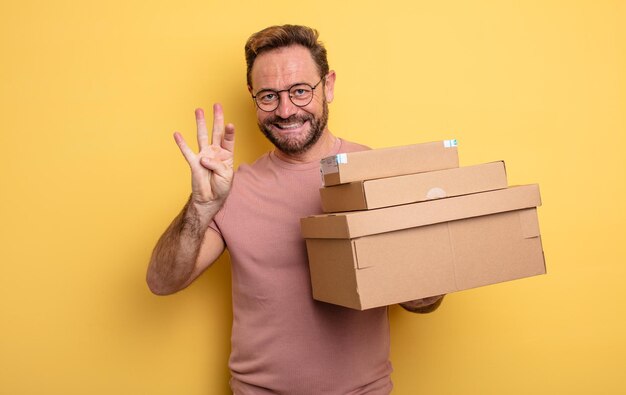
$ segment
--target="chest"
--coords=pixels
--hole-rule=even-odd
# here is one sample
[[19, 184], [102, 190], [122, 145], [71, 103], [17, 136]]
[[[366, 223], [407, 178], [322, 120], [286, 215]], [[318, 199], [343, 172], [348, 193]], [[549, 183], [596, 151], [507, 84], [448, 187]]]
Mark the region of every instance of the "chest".
[[231, 255], [246, 255], [249, 259], [270, 262], [277, 262], [294, 253], [299, 257], [305, 254], [304, 243], [300, 231], [300, 218], [322, 212], [319, 194], [320, 181], [319, 172], [314, 170], [305, 172], [296, 172], [287, 176], [270, 173], [261, 178], [248, 175], [236, 178], [227, 202], [227, 209], [219, 224], [223, 236]]

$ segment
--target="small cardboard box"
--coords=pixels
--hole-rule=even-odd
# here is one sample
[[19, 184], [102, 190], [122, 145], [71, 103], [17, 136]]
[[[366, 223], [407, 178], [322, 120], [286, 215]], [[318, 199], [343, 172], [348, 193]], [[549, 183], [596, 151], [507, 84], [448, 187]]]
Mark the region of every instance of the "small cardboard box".
[[402, 146], [339, 154], [325, 158], [320, 161], [323, 185], [328, 186], [363, 180], [395, 176], [458, 167], [459, 163], [456, 139], [441, 141]]
[[371, 180], [357, 181], [345, 184], [321, 188], [320, 192], [323, 210], [325, 213], [373, 209], [417, 202], [438, 198], [449, 197], [506, 188], [507, 180], [504, 162], [500, 161], [485, 164], [463, 167]]
[[302, 233], [306, 240], [314, 298], [318, 300], [362, 310], [546, 273], [536, 209], [541, 204], [538, 185], [527, 185], [474, 194], [367, 211], [362, 211], [306, 217], [301, 220]]

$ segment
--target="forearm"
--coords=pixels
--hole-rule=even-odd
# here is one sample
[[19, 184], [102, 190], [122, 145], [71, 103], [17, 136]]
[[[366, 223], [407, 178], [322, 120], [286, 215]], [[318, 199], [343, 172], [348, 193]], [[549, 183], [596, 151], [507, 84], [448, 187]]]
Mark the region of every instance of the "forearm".
[[219, 208], [212, 206], [200, 206], [192, 203], [191, 198], [181, 212], [172, 222], [156, 244], [151, 257], [147, 275], [147, 283], [153, 293], [161, 295], [170, 294], [179, 290], [188, 282], [194, 271], [203, 239], [208, 227]]

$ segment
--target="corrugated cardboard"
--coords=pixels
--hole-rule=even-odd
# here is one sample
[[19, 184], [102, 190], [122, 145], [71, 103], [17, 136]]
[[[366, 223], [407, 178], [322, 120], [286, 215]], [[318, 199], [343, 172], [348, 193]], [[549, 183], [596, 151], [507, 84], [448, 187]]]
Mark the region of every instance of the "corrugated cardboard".
[[439, 198], [456, 196], [498, 189], [507, 188], [507, 180], [504, 162], [500, 161], [485, 164], [428, 172], [370, 180], [355, 181], [350, 183], [321, 188], [320, 193], [323, 211], [327, 213], [360, 210], [365, 210], [419, 202]]
[[541, 205], [538, 185], [528, 185], [481, 193], [374, 210], [302, 218], [302, 230], [306, 241], [314, 295], [315, 299], [361, 310], [422, 298], [545, 273], [545, 265], [535, 206]]
[[325, 214], [306, 217], [301, 219], [301, 230], [304, 238], [353, 238], [431, 224], [525, 208], [536, 207], [541, 204], [538, 184], [531, 184], [486, 192], [378, 209], [373, 210]]
[[396, 147], [378, 149], [348, 153], [343, 153], [322, 159], [320, 163], [324, 187], [356, 181], [395, 176], [458, 167], [459, 165], [457, 144], [455, 139], [435, 142], [425, 143]]

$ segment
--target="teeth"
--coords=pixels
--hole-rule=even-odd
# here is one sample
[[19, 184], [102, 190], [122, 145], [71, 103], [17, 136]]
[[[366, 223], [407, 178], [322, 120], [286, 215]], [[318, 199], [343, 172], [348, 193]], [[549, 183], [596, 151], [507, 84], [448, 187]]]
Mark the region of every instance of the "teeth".
[[282, 129], [294, 129], [299, 127], [303, 124], [301, 123], [292, 123], [288, 124], [276, 124], [276, 126]]

